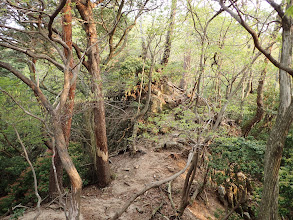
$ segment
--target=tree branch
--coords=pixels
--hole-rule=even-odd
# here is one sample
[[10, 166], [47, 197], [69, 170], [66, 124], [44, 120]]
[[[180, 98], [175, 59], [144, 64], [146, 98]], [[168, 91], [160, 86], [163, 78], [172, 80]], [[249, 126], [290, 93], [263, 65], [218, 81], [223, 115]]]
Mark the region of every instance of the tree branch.
[[30, 57], [37, 59], [44, 59], [50, 62], [56, 66], [59, 70], [63, 71], [65, 67], [61, 64], [57, 62], [57, 61], [46, 55], [42, 54], [36, 54], [31, 51], [31, 50], [7, 44], [0, 42], [0, 46], [1, 46], [15, 50], [25, 54], [29, 56]]
[[50, 20], [48, 24], [48, 32], [49, 30], [48, 37], [52, 40], [53, 40], [52, 37], [52, 27], [54, 20], [56, 17], [64, 7], [67, 1], [68, 0], [62, 0], [59, 6], [58, 7], [50, 17]]
[[278, 14], [281, 19], [287, 19], [287, 17], [286, 17], [284, 12], [281, 7], [282, 6], [276, 3], [272, 0], [266, 0], [274, 9]]
[[15, 76], [21, 80], [30, 87], [39, 98], [42, 104], [48, 112], [52, 113], [54, 112], [53, 109], [52, 105], [51, 105], [45, 96], [42, 92], [39, 87], [28, 78], [21, 73], [10, 65], [10, 64], [0, 61], [0, 67], [1, 67], [9, 71], [15, 75]]
[[36, 220], [41, 213], [40, 206], [42, 200], [38, 192], [38, 187], [36, 174], [33, 166], [28, 156], [28, 154], [26, 150], [26, 148], [23, 143], [17, 130], [13, 125], [14, 130], [17, 135], [18, 140], [22, 147], [25, 154], [25, 157], [27, 161], [28, 162], [33, 174], [34, 182], [34, 186], [35, 194], [38, 200], [37, 204], [37, 208], [38, 212], [36, 216], [35, 215], [34, 220]]
[[0, 91], [4, 93], [12, 99], [13, 101], [14, 102], [28, 115], [36, 119], [41, 121], [41, 122], [45, 123], [45, 121], [41, 118], [31, 113], [25, 109], [24, 108], [24, 107], [17, 102], [12, 95], [10, 95], [7, 91], [3, 90], [0, 86]]
[[218, 1], [222, 8], [227, 12], [243, 27], [247, 30], [247, 31], [252, 37], [256, 48], [268, 58], [271, 62], [274, 65], [278, 68], [283, 70], [290, 74], [292, 77], [293, 75], [293, 69], [279, 62], [271, 55], [270, 51], [267, 50], [262, 47], [259, 40], [258, 34], [244, 21], [240, 15], [241, 14], [237, 14], [224, 5], [223, 0], [215, 0]]

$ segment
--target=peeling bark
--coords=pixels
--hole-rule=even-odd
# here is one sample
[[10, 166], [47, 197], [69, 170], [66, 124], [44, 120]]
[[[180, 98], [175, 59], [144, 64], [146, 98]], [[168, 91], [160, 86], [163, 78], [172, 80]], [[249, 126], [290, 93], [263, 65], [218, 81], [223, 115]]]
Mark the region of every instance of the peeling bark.
[[80, 199], [82, 187], [82, 181], [79, 175], [69, 154], [67, 148], [66, 140], [64, 135], [63, 132], [62, 124], [60, 123], [60, 119], [55, 113], [52, 119], [52, 123], [54, 131], [54, 135], [56, 143], [56, 147], [61, 160], [62, 164], [68, 175], [70, 179], [71, 183], [71, 197], [69, 211], [67, 218], [70, 219], [74, 219], [78, 220], [79, 219], [80, 211]]
[[[64, 49], [65, 56], [69, 58], [69, 63], [70, 61], [69, 67], [72, 69], [74, 66], [74, 62], [72, 56], [69, 55], [72, 53], [72, 21], [71, 4], [71, 0], [68, 0], [66, 4], [63, 9], [63, 19], [62, 23], [63, 33], [63, 39], [68, 47]], [[75, 80], [72, 85], [70, 85], [69, 93], [68, 94], [68, 98], [66, 102], [62, 118], [62, 125], [66, 143], [68, 148], [69, 143], [71, 128], [73, 112], [76, 84]], [[63, 169], [62, 165], [61, 160], [58, 153], [54, 156], [54, 163], [56, 168], [56, 172], [58, 183], [56, 183], [54, 176], [54, 170], [51, 166], [50, 175], [49, 194], [51, 198], [55, 198], [58, 194], [57, 185], [55, 184], [59, 184], [60, 189], [62, 190], [63, 180]], [[65, 74], [68, 74], [71, 82], [73, 75], [72, 70], [67, 70]]]
[[95, 165], [96, 169], [96, 173], [98, 177], [98, 184], [101, 188], [107, 186], [110, 182], [110, 172], [108, 156], [108, 151], [106, 129], [104, 99], [102, 91], [102, 82], [100, 70], [100, 57], [99, 50], [98, 37], [96, 29], [96, 24], [93, 15], [93, 9], [94, 5], [89, 1], [84, 2], [82, 1], [75, 1], [78, 10], [81, 16], [85, 22], [84, 27], [87, 35], [88, 45], [88, 50], [87, 57], [88, 55], [89, 73], [92, 79], [91, 82], [91, 91], [94, 98], [93, 102], [94, 106], [93, 108], [94, 122], [94, 130], [96, 145], [96, 163]]

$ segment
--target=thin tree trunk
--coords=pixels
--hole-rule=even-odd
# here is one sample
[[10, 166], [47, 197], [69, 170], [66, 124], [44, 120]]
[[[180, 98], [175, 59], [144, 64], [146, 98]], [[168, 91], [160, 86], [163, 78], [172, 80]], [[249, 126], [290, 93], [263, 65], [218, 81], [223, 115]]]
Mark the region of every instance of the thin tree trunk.
[[254, 117], [245, 124], [242, 129], [242, 135], [245, 137], [247, 137], [249, 133], [254, 126], [261, 121], [264, 115], [263, 93], [263, 90], [267, 69], [268, 60], [269, 59], [265, 58], [265, 66], [262, 72], [258, 83], [257, 94], [257, 101], [256, 99], [257, 106], [256, 115], [255, 113]]
[[190, 204], [189, 198], [190, 200], [190, 194], [191, 186], [195, 176], [197, 168], [199, 155], [199, 149], [196, 149], [196, 152], [192, 160], [191, 165], [188, 171], [185, 179], [184, 186], [182, 192], [182, 196], [180, 204], [179, 211], [178, 209], [179, 216], [182, 216], [186, 207]]
[[[54, 170], [53, 164], [51, 164], [49, 178], [49, 198], [52, 200], [59, 196], [58, 188], [59, 185], [60, 190], [63, 191], [63, 168], [61, 160], [58, 153], [56, 151], [54, 158], [54, 164], [55, 168]], [[57, 178], [57, 182], [55, 176], [55, 174]], [[52, 152], [52, 150], [49, 151]], [[52, 154], [53, 156], [53, 153]], [[57, 185], [58, 183], [58, 186]]]
[[149, 74], [148, 90], [147, 99], [144, 107], [140, 112], [140, 108], [138, 108], [138, 110], [134, 119], [134, 124], [132, 136], [132, 150], [131, 148], [132, 154], [136, 154], [137, 150], [138, 151], [136, 143], [137, 137], [138, 128], [139, 122], [147, 112], [148, 111], [151, 99], [152, 80], [152, 73], [154, 68], [154, 64], [155, 60], [154, 61], [154, 56], [152, 56], [152, 61]]
[[227, 107], [231, 99], [238, 91], [241, 87], [243, 83], [245, 78], [247, 75], [248, 70], [247, 70], [257, 59], [261, 54], [262, 53], [258, 53], [252, 60], [250, 63], [251, 64], [246, 65], [237, 75], [240, 75], [238, 74], [243, 73], [243, 75], [240, 81], [234, 90], [229, 93], [231, 94], [228, 95], [226, 103], [223, 105], [219, 113], [218, 113], [216, 121], [213, 127], [213, 130], [216, 130], [220, 124], [221, 122]]
[[82, 18], [86, 21], [84, 25], [87, 36], [88, 44], [88, 52], [89, 72], [92, 78], [91, 83], [91, 90], [93, 94], [94, 98], [94, 105], [93, 109], [94, 121], [94, 130], [96, 145], [96, 162], [95, 167], [97, 168], [96, 172], [98, 177], [98, 184], [101, 188], [107, 186], [110, 182], [110, 172], [108, 156], [108, 151], [106, 131], [105, 113], [104, 100], [102, 90], [102, 82], [100, 70], [100, 58], [98, 41], [98, 37], [96, 28], [96, 24], [93, 15], [93, 4], [90, 0], [83, 3], [81, 1], [77, 1], [77, 8]]
[[175, 18], [177, 5], [177, 0], [172, 0], [171, 10], [170, 19], [169, 27], [167, 33], [165, 45], [165, 47], [162, 60], [161, 59], [161, 64], [165, 66], [168, 64], [169, 59], [171, 50], [171, 46], [173, 34], [175, 22]]
[[[287, 109], [291, 102], [291, 77], [286, 71], [282, 70], [280, 70], [280, 79], [279, 77], [280, 85], [280, 109], [281, 113], [284, 113], [286, 109]], [[293, 44], [292, 40], [293, 36], [293, 31], [289, 30], [286, 30], [283, 26], [283, 32], [282, 36], [283, 38], [282, 42], [281, 63], [283, 63], [288, 66], [292, 66], [292, 48]], [[293, 26], [291, 26], [291, 30], [292, 28]]]
[[141, 56], [143, 61], [145, 62], [147, 57], [147, 49], [146, 40], [144, 36], [142, 24], [142, 18], [140, 21], [140, 27], [141, 41], [142, 49]]
[[188, 75], [190, 69], [191, 55], [191, 50], [189, 49], [188, 48], [187, 52], [184, 53], [184, 59], [183, 70], [184, 68], [182, 75], [182, 79], [181, 77], [179, 88], [185, 90], [186, 90], [187, 86], [186, 79]]

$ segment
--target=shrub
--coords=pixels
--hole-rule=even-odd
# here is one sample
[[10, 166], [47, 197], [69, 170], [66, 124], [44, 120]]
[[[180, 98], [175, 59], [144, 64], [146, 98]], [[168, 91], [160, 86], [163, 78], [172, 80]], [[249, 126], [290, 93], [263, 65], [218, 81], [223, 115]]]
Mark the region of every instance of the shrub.
[[261, 141], [255, 140], [250, 137], [248, 139], [232, 137], [228, 138], [220, 138], [216, 139], [215, 143], [210, 146], [212, 153], [212, 159], [210, 164], [213, 169], [219, 170], [226, 171], [226, 173], [236, 173], [240, 171], [250, 175], [251, 177], [261, 181], [263, 174], [263, 161], [265, 149], [265, 142]]
[[[1, 172], [1, 178], [6, 181], [1, 181], [1, 187], [5, 187], [6, 191], [1, 195], [3, 196], [0, 200], [0, 216], [7, 212], [10, 208], [15, 206], [21, 203], [23, 205], [34, 206], [37, 201], [34, 190], [34, 182], [32, 172], [26, 161], [25, 161], [23, 157], [14, 157], [13, 160], [1, 160], [0, 167], [4, 167], [3, 172]], [[36, 160], [33, 164], [36, 174], [38, 182], [38, 191], [43, 200], [48, 194], [49, 190], [49, 181], [51, 162], [52, 157], [50, 153], [45, 153], [45, 155], [36, 159]], [[69, 150], [73, 160], [83, 180], [83, 184], [86, 185], [91, 181], [88, 167], [83, 165], [88, 164], [89, 160], [89, 156], [83, 152], [83, 150], [79, 143], [70, 143]], [[69, 186], [69, 179], [66, 173], [64, 171], [64, 187]]]

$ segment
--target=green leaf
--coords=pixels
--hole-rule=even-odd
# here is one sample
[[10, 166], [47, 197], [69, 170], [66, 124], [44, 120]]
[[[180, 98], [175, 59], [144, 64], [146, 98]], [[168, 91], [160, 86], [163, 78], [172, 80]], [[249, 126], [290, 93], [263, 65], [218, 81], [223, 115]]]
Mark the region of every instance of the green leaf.
[[285, 15], [287, 15], [293, 17], [293, 5], [291, 6], [286, 10]]

